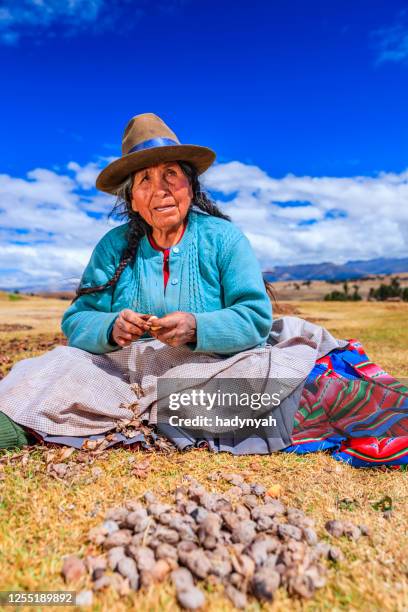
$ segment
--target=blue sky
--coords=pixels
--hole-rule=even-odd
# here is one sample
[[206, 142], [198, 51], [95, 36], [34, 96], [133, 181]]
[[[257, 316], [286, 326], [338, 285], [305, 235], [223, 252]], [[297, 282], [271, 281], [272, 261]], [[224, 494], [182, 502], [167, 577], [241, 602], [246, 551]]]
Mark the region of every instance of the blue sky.
[[3, 78], [0, 186], [0, 286], [15, 286], [79, 276], [96, 242], [111, 226], [104, 216], [114, 202], [92, 189], [94, 178], [106, 161], [119, 155], [122, 129], [133, 114], [156, 112], [172, 127], [181, 141], [207, 145], [217, 152], [217, 164], [202, 178], [237, 224], [248, 234], [264, 269], [280, 264], [408, 255], [408, 120], [408, 7], [403, 1], [355, 0], [263, 2], [171, 0], [167, 2], [87, 0], [16, 0], [0, 3], [0, 53]]

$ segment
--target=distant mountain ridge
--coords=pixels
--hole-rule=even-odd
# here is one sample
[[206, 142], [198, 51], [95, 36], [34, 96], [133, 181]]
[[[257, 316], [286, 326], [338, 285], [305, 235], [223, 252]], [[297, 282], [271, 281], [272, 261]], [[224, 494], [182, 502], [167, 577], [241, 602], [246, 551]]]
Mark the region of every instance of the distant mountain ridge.
[[264, 271], [263, 275], [265, 279], [271, 282], [290, 280], [342, 280], [359, 278], [370, 275], [408, 273], [408, 258], [378, 258], [369, 260], [352, 260], [348, 261], [344, 264], [336, 264], [329, 262], [325, 262], [313, 264], [304, 264], [288, 266], [276, 266], [268, 270]]
[[30, 285], [14, 286], [10, 287], [0, 286], [0, 291], [8, 291], [8, 292], [17, 290], [22, 293], [50, 293], [67, 292], [71, 292], [75, 293], [75, 289], [77, 288], [79, 281], [75, 282], [67, 281], [54, 281], [47, 283], [41, 283]]
[[[343, 264], [335, 264], [331, 262], [325, 262], [313, 264], [305, 264], [282, 266], [276, 266], [263, 272], [264, 278], [269, 281], [324, 280], [339, 280], [354, 279], [372, 275], [408, 273], [408, 258], [377, 258], [369, 260], [351, 260]], [[36, 293], [43, 292], [47, 293], [58, 292], [74, 292], [78, 285], [79, 279], [75, 281], [53, 281], [46, 283], [31, 285], [8, 287], [0, 286], [0, 290], [9, 291], [18, 290], [23, 293]]]

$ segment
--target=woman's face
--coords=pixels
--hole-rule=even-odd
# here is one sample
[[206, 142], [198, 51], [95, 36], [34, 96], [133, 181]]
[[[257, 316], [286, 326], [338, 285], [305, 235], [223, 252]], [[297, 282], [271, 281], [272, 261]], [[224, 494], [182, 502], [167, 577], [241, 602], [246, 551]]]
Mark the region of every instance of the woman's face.
[[145, 221], [154, 228], [161, 229], [168, 229], [180, 225], [186, 216], [193, 197], [192, 189], [188, 179], [177, 162], [166, 162], [137, 171], [134, 176], [132, 192], [132, 209], [140, 214]]

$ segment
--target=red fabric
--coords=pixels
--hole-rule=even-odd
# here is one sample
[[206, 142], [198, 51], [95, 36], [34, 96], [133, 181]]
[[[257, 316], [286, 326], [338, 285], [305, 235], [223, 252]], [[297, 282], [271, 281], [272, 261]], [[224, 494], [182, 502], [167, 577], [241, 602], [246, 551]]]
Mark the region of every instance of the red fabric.
[[[169, 266], [169, 255], [171, 247], [167, 248], [163, 248], [158, 245], [154, 239], [152, 235], [148, 235], [149, 242], [154, 249], [162, 251], [164, 255], [163, 268], [164, 288], [165, 290], [169, 277], [170, 273]], [[185, 221], [183, 224], [183, 228], [181, 236], [176, 244], [180, 241], [184, 233], [186, 225]]]

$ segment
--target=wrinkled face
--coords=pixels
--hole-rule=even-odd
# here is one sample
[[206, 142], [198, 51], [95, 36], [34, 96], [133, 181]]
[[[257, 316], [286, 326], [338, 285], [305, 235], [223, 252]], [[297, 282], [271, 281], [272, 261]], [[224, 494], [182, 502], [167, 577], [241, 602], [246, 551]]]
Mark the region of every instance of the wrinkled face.
[[166, 162], [137, 171], [134, 176], [132, 192], [132, 209], [140, 214], [145, 221], [154, 228], [161, 229], [168, 229], [180, 225], [186, 216], [193, 197], [192, 189], [188, 179], [177, 162]]

